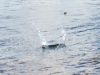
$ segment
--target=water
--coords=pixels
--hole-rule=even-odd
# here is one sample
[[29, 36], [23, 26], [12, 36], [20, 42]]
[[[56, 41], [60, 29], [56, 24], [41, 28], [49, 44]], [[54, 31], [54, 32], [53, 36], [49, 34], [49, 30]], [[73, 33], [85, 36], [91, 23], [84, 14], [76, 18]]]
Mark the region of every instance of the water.
[[[0, 0], [0, 75], [99, 75], [100, 73], [100, 1], [98, 0], [47, 0], [10, 0], [12, 1], [6, 0]], [[59, 48], [55, 50], [53, 49], [48, 49], [42, 50], [40, 42], [35, 32], [33, 24], [35, 24], [41, 30], [41, 34], [43, 34], [47, 32], [55, 38], [56, 34], [54, 34], [55, 30], [59, 30], [59, 25], [63, 26], [66, 33], [66, 42], [65, 40], [66, 47], [62, 48]], [[66, 10], [68, 14], [66, 15], [63, 14]]]

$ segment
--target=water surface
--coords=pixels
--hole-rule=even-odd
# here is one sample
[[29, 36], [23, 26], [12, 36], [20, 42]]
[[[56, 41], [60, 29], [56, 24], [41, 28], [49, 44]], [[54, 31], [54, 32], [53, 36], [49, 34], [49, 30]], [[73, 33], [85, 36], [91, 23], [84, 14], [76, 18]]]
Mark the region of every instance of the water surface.
[[[100, 1], [98, 0], [10, 0], [12, 1], [6, 0], [0, 0], [0, 75], [51, 75], [99, 75], [100, 73]], [[38, 34], [35, 30], [34, 25], [36, 25], [40, 30], [42, 35], [48, 36], [55, 37], [61, 33], [57, 32], [56, 31], [56, 30], [60, 30], [60, 26], [63, 26], [67, 36], [66, 37], [66, 42], [65, 40], [66, 47], [62, 48], [59, 48], [55, 50], [53, 49], [48, 49], [42, 50], [41, 45], [37, 35]], [[66, 10], [68, 14], [66, 15], [63, 14]], [[55, 40], [60, 40], [56, 38]]]

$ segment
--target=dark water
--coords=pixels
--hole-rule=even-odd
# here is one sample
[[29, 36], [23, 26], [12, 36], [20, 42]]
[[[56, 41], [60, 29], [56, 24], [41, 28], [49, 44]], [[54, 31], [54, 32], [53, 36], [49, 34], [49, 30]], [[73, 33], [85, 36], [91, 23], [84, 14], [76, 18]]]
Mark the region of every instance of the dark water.
[[[0, 0], [0, 75], [100, 75], [100, 0]], [[65, 43], [67, 47], [61, 48], [56, 49], [58, 50], [48, 49], [43, 50], [37, 36], [33, 24], [38, 26], [42, 33], [43, 32], [48, 32], [50, 36], [54, 37], [57, 35], [55, 34], [54, 33], [57, 28], [59, 31], [59, 26], [63, 26], [66, 33], [67, 34]], [[66, 10], [68, 14], [66, 15], [63, 14]]]

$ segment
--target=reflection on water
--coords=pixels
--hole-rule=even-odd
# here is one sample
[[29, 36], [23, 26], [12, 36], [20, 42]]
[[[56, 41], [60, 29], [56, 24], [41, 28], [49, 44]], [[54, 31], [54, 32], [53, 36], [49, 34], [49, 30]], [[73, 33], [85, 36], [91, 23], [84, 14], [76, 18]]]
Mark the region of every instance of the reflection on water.
[[[98, 0], [72, 0], [68, 1], [62, 0], [27, 0], [17, 0], [13, 1], [5, 0], [1, 0], [0, 3], [0, 75], [34, 75], [32, 74], [39, 75], [99, 75], [100, 73], [100, 34], [99, 36], [100, 30], [100, 15], [99, 17], [100, 11], [100, 1]], [[66, 40], [64, 41], [67, 47], [63, 47], [55, 49], [47, 49], [43, 50], [41, 47], [40, 41], [39, 41], [34, 28], [33, 23], [40, 29], [41, 33], [47, 37], [51, 37], [52, 38], [56, 37], [55, 40], [59, 40], [57, 36], [59, 35], [59, 32], [56, 33], [56, 30], [60, 30], [60, 26], [63, 26], [66, 34]], [[67, 11], [69, 13], [66, 15], [62, 14]]]

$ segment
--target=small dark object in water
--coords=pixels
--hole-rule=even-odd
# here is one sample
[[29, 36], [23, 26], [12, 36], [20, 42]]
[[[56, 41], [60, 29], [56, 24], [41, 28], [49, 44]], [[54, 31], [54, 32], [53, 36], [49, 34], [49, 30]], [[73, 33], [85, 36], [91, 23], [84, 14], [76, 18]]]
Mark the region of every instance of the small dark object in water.
[[43, 45], [42, 48], [45, 49], [54, 49], [58, 47], [63, 48], [61, 47], [66, 47], [66, 45], [64, 44], [52, 44], [50, 45]]
[[64, 15], [68, 14], [66, 13], [68, 12], [64, 12]]

